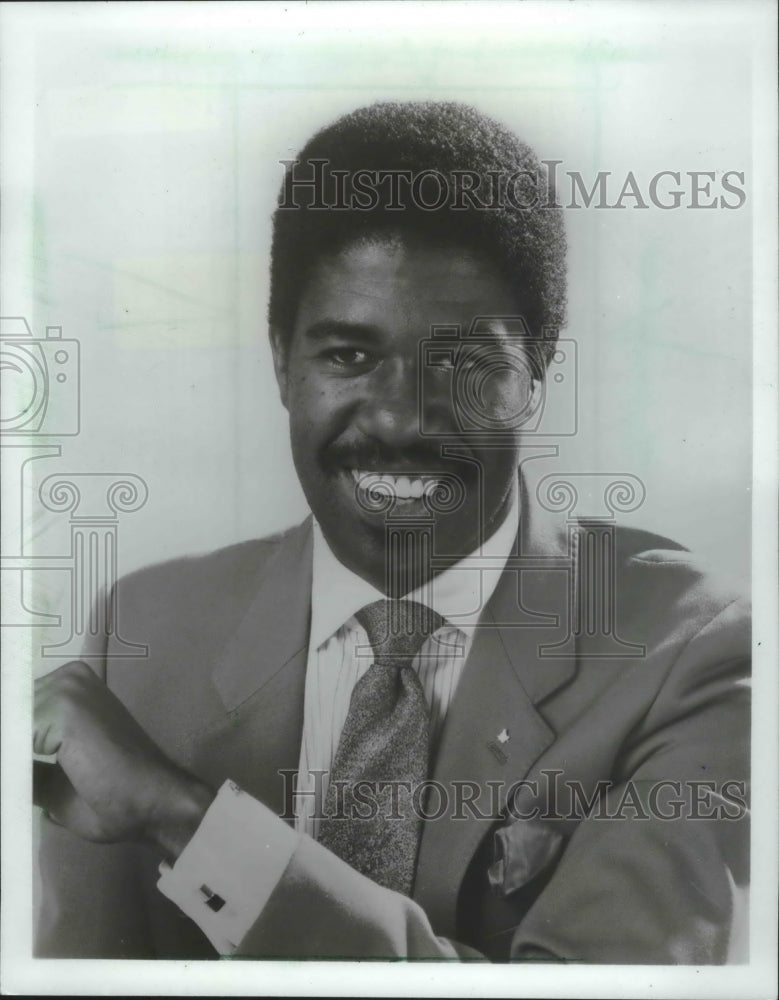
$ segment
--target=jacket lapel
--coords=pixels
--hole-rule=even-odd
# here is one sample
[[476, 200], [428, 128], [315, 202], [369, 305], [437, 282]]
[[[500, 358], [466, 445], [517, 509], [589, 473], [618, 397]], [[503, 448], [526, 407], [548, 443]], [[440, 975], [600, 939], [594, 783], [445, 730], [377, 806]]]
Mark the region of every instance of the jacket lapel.
[[302, 735], [310, 611], [312, 552], [311, 526], [310, 521], [284, 535], [260, 571], [256, 591], [238, 625], [230, 635], [212, 677], [225, 711], [221, 721], [202, 751], [220, 762], [221, 770], [274, 811], [291, 822], [288, 780], [282, 773], [297, 771]]
[[[575, 659], [544, 656], [540, 648], [558, 643], [567, 635], [573, 573], [571, 546], [565, 521], [531, 505], [521, 476], [522, 501], [520, 531], [516, 546], [483, 617], [446, 720], [432, 777], [445, 790], [448, 809], [440, 820], [429, 819], [424, 825], [413, 897], [426, 911], [437, 934], [455, 935], [457, 897], [464, 874], [479, 843], [506, 807], [506, 796], [513, 783], [521, 780], [556, 736], [535, 707], [574, 675]], [[472, 796], [472, 786], [481, 790], [472, 808], [461, 803]], [[428, 813], [434, 813], [435, 803], [429, 802]]]
[[[273, 553], [261, 569], [256, 592], [237, 628], [229, 638], [213, 673], [213, 680], [226, 709], [235, 709], [271, 680], [276, 673], [302, 654], [305, 665], [308, 642], [312, 563], [312, 541], [311, 518], [284, 535]], [[285, 706], [279, 705], [279, 710], [284, 712]]]

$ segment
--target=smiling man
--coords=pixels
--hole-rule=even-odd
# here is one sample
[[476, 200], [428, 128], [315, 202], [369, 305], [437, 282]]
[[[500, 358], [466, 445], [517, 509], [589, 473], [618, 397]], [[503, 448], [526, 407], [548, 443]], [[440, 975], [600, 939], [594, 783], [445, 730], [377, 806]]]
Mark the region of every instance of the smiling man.
[[[297, 471], [313, 516], [283, 535], [143, 570], [117, 585], [123, 628], [150, 647], [144, 663], [114, 659], [111, 634], [94, 641], [83, 657], [37, 682], [35, 751], [58, 759], [37, 771], [36, 800], [45, 810], [41, 860], [43, 895], [37, 953], [48, 956], [423, 958], [613, 962], [725, 962], [733, 914], [733, 887], [745, 882], [749, 629], [745, 603], [703, 572], [686, 550], [655, 535], [567, 519], [532, 496], [522, 466], [533, 454], [532, 427], [565, 312], [564, 236], [554, 193], [534, 153], [497, 123], [460, 104], [379, 104], [346, 116], [314, 137], [287, 171], [274, 220], [270, 315], [274, 362]], [[592, 607], [608, 607], [605, 628], [593, 628]]]

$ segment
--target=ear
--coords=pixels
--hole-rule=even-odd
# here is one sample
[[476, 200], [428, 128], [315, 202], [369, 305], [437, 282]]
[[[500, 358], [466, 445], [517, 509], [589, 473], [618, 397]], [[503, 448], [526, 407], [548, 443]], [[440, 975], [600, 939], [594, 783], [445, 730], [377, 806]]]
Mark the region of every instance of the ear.
[[270, 327], [270, 338], [275, 374], [282, 403], [286, 409], [288, 402], [288, 372], [289, 350], [289, 337], [276, 327]]

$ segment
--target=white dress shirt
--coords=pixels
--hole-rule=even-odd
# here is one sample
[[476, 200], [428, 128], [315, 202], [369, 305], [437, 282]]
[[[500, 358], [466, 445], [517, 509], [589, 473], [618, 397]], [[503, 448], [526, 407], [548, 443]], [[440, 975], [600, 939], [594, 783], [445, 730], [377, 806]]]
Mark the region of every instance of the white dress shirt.
[[[317, 838], [322, 802], [329, 783], [329, 775], [348, 712], [353, 688], [375, 659], [367, 635], [354, 616], [362, 608], [385, 595], [341, 564], [334, 555], [316, 522], [313, 543], [312, 612], [306, 679], [303, 735], [299, 765], [298, 790], [304, 792], [296, 798], [296, 829]], [[434, 749], [472, 643], [474, 628], [502, 573], [518, 529], [518, 507], [516, 503], [499, 529], [475, 552], [405, 597], [431, 607], [446, 623], [424, 643], [412, 664], [419, 676], [430, 708], [432, 744]], [[477, 561], [479, 556], [491, 562], [487, 569]]]
[[[172, 868], [163, 861], [158, 888], [198, 924], [221, 955], [231, 955], [259, 916], [295, 850], [299, 836], [317, 836], [322, 804], [354, 686], [374, 660], [367, 635], [354, 616], [362, 608], [385, 595], [341, 564], [333, 554], [318, 525], [314, 524], [311, 606], [312, 612], [305, 689], [304, 719], [295, 810], [295, 830], [229, 780], [223, 784], [198, 829]], [[405, 597], [429, 606], [445, 620], [445, 625], [426, 641], [413, 661], [431, 709], [431, 730], [434, 751], [472, 643], [473, 633], [505, 567], [518, 531], [519, 505], [516, 495], [510, 512], [496, 532], [479, 549]]]

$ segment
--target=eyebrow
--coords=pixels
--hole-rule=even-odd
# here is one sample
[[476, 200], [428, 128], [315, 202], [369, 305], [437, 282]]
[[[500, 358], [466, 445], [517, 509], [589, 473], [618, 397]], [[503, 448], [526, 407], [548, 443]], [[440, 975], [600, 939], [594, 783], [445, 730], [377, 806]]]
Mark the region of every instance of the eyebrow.
[[523, 331], [517, 332], [506, 323], [506, 319], [511, 319], [511, 317], [490, 317], [483, 320], [479, 325], [474, 335], [470, 335], [471, 331], [463, 338], [465, 342], [477, 342], [482, 339], [488, 339], [500, 343], [510, 344], [527, 337]]
[[315, 342], [340, 338], [353, 340], [374, 342], [380, 338], [381, 333], [378, 328], [370, 324], [331, 319], [324, 319], [316, 322], [305, 329], [304, 336], [308, 339]]

